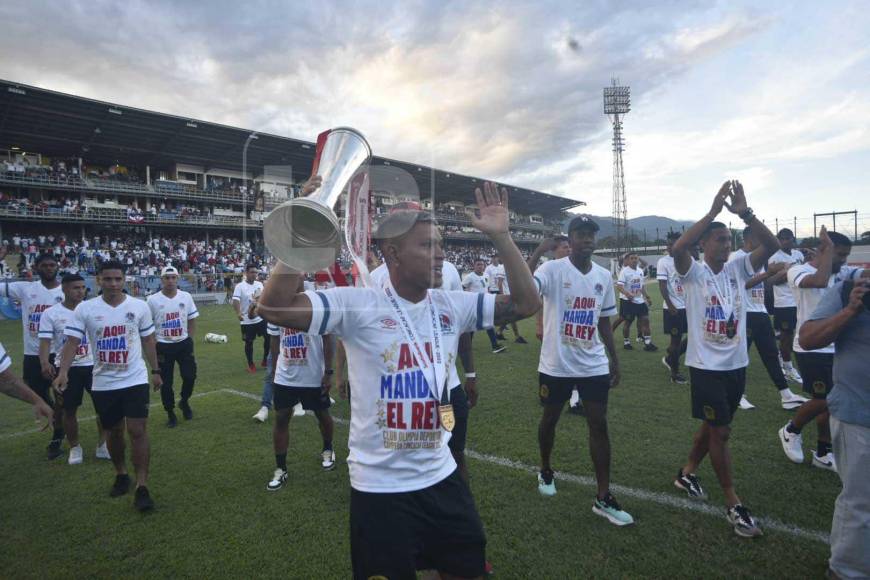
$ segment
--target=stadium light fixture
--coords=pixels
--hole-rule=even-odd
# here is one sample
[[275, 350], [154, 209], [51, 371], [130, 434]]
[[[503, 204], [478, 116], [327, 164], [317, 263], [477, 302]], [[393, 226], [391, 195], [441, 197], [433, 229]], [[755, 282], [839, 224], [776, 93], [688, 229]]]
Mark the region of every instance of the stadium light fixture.
[[630, 86], [618, 86], [618, 79], [612, 79], [612, 85], [603, 89], [604, 107], [604, 113], [608, 115], [621, 114], [627, 114], [630, 110]]
[[121, 115], [124, 113], [121, 110], [116, 108], [111, 107], [107, 109], [110, 114]]

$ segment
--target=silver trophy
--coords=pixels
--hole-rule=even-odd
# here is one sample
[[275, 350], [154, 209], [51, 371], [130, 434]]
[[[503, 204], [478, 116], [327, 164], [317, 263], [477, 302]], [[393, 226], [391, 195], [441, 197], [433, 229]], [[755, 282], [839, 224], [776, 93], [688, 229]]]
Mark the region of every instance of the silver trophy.
[[298, 271], [315, 272], [332, 265], [339, 256], [342, 245], [342, 232], [334, 208], [341, 194], [356, 174], [371, 159], [371, 149], [363, 135], [354, 129], [341, 127], [331, 130], [327, 135], [319, 154], [315, 173], [322, 177], [322, 183], [320, 188], [309, 196], [296, 198], [282, 204], [271, 211], [264, 221], [264, 242], [274, 256], [291, 268]]

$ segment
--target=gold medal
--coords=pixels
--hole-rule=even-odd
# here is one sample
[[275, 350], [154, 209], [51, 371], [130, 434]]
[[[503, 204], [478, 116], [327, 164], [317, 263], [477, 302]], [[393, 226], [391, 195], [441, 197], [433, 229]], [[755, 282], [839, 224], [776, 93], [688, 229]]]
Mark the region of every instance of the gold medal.
[[452, 404], [440, 404], [438, 408], [441, 423], [445, 430], [451, 433], [455, 425], [455, 418]]

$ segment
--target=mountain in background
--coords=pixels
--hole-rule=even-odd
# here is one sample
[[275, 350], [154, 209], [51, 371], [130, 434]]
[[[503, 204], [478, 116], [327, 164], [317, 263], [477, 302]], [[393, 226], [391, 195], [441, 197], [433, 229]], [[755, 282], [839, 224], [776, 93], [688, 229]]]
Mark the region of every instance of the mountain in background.
[[[649, 216], [642, 216], [628, 220], [628, 226], [642, 240], [646, 229], [646, 238], [651, 241], [656, 239], [658, 233], [658, 238], [663, 239], [669, 231], [683, 231], [683, 229], [690, 226], [695, 222], [684, 220], [674, 220], [666, 217], [653, 215]], [[590, 216], [600, 227], [600, 231], [598, 235], [599, 239], [611, 236], [615, 233], [610, 216]], [[570, 218], [563, 221], [563, 231], [567, 231]]]

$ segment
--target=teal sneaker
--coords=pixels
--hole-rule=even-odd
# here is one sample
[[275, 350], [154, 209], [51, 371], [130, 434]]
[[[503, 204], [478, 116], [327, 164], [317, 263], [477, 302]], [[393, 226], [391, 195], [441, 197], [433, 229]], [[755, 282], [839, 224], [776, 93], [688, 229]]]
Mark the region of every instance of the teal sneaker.
[[538, 473], [538, 490], [541, 495], [546, 496], [554, 496], [556, 493], [555, 481], [553, 471], [548, 469], [549, 470], [543, 470]]
[[634, 520], [631, 515], [623, 511], [613, 496], [608, 492], [603, 499], [596, 498], [593, 504], [592, 510], [595, 514], [605, 518], [613, 524], [619, 526], [624, 526], [633, 524]]

